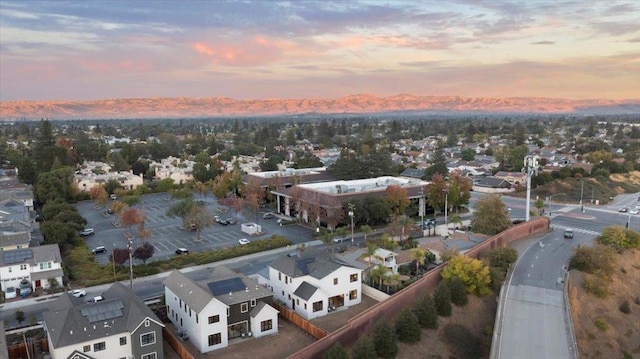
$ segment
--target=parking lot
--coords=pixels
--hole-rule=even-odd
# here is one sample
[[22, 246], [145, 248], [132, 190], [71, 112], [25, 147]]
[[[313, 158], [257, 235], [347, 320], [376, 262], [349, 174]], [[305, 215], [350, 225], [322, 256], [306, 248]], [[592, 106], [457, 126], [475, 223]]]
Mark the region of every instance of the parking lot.
[[[197, 240], [197, 233], [182, 228], [182, 218], [166, 216], [167, 209], [179, 201], [170, 198], [166, 193], [143, 195], [141, 201], [134, 207], [145, 212], [146, 217], [145, 228], [151, 229], [151, 236], [146, 240], [155, 247], [155, 252], [150, 261], [166, 259], [175, 256], [176, 248], [186, 248], [192, 253], [223, 247], [238, 245], [238, 241], [244, 237], [252, 241], [268, 238], [275, 234], [283, 235], [295, 243], [300, 243], [312, 240], [312, 231], [299, 225], [279, 226], [276, 218], [268, 219], [262, 219], [262, 214], [257, 215], [258, 224], [262, 226], [263, 233], [258, 236], [251, 236], [241, 231], [241, 223], [257, 221], [255, 217], [246, 219], [243, 213], [238, 213], [236, 224], [223, 226], [216, 223], [212, 226], [201, 231], [200, 241]], [[96, 208], [95, 203], [91, 201], [80, 202], [76, 206], [79, 212], [88, 221], [87, 228], [94, 229], [94, 234], [83, 237], [90, 250], [103, 245], [107, 249], [105, 254], [96, 254], [96, 261], [103, 265], [109, 263], [109, 255], [113, 248], [127, 248], [128, 242], [124, 234], [128, 230], [124, 227], [116, 227], [113, 223], [119, 220], [118, 215], [106, 215], [106, 211], [111, 205], [112, 199], [103, 208]], [[202, 197], [196, 194], [193, 199], [205, 201], [205, 206], [212, 215], [218, 215], [224, 218], [234, 218], [235, 214], [232, 209], [224, 213], [219, 212], [217, 200], [213, 196]], [[130, 228], [134, 236], [133, 243], [134, 248], [140, 245], [141, 241], [137, 236], [137, 228]]]

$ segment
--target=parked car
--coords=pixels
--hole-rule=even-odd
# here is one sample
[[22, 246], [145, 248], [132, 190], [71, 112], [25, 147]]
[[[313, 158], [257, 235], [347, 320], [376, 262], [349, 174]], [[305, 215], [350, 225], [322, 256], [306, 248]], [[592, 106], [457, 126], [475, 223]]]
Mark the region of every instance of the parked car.
[[574, 234], [573, 230], [569, 229], [566, 229], [564, 232], [564, 237], [565, 239], [569, 239], [573, 238]]
[[274, 214], [272, 212], [268, 212], [263, 215], [263, 219], [270, 219], [274, 218]]
[[333, 241], [335, 243], [342, 243], [350, 240], [350, 237], [336, 237], [338, 238], [334, 238]]
[[236, 220], [233, 218], [228, 218], [226, 219], [225, 220], [226, 224], [231, 225], [236, 224]]
[[92, 250], [93, 255], [94, 254], [102, 254], [106, 253], [106, 248], [103, 246], [99, 246]]
[[74, 297], [78, 298], [86, 296], [86, 291], [83, 289], [77, 289], [75, 290], [69, 291], [69, 294], [73, 295]]
[[117, 200], [117, 196], [115, 194], [111, 194], [110, 197], [111, 200]]
[[243, 238], [238, 241], [238, 243], [241, 245], [246, 245], [251, 243], [248, 239], [244, 238]]
[[17, 292], [15, 287], [7, 287], [5, 291], [5, 299], [12, 299], [17, 297]]
[[86, 228], [79, 232], [79, 234], [82, 236], [90, 236], [94, 234], [94, 229], [92, 228]]
[[619, 209], [618, 212], [624, 213], [628, 212], [628, 208], [627, 207], [623, 207]]
[[175, 252], [178, 256], [179, 255], [189, 254], [189, 250], [185, 248], [177, 248]]
[[630, 210], [629, 213], [629, 214], [636, 215], [640, 212], [636, 209], [632, 209], [634, 210]]
[[104, 297], [100, 296], [102, 295], [97, 295], [99, 296], [96, 296], [92, 298], [87, 301], [89, 303], [94, 303], [99, 302], [104, 300]]

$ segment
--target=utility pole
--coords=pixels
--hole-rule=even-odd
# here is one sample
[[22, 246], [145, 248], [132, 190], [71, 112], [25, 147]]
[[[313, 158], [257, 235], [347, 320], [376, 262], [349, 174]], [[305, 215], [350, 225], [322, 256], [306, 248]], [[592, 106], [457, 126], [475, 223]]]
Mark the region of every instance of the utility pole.
[[526, 173], [527, 179], [527, 187], [526, 206], [525, 221], [530, 221], [530, 208], [531, 186], [531, 177], [535, 174], [537, 174], [538, 164], [539, 160], [539, 156], [534, 155], [532, 156], [525, 156], [524, 161], [525, 166], [522, 170]]
[[583, 197], [584, 187], [584, 180], [582, 180], [581, 185], [581, 193], [580, 202], [581, 212], [584, 213]]
[[444, 217], [445, 225], [448, 229], [448, 194], [448, 187], [447, 190], [445, 193], [445, 208]]
[[133, 259], [132, 255], [133, 251], [132, 244], [132, 239], [130, 238], [128, 238], [129, 244], [129, 256], [130, 276], [130, 288], [133, 289]]
[[425, 208], [425, 202], [424, 191], [424, 187], [421, 186], [421, 187], [420, 210], [419, 210], [421, 218], [421, 225], [420, 225], [422, 232], [422, 236], [424, 236], [424, 232], [425, 224], [424, 220]]

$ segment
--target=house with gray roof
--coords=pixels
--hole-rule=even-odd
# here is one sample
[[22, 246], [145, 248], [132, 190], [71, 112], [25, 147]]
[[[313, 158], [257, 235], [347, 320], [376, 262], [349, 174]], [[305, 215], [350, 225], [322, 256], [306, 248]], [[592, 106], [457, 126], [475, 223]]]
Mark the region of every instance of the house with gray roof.
[[127, 287], [119, 283], [114, 283], [102, 296], [104, 300], [92, 303], [88, 303], [67, 293], [64, 294], [49, 304], [49, 311], [43, 313], [43, 325], [48, 337], [49, 350], [53, 359], [158, 359], [163, 359], [163, 344], [162, 329], [164, 325], [150, 309]]
[[0, 251], [0, 285], [2, 290], [5, 291], [9, 288], [14, 288], [14, 290], [20, 287], [26, 288], [21, 283], [29, 283], [26, 285], [32, 289], [40, 288], [47, 289], [51, 285], [50, 281], [54, 279], [57, 281], [58, 285], [62, 285], [63, 272], [61, 255], [57, 244], [52, 244], [42, 246]]
[[268, 278], [263, 279], [273, 291], [275, 298], [308, 320], [323, 316], [340, 307], [349, 307], [360, 303], [362, 294], [361, 280], [362, 276], [362, 270], [352, 266], [330, 254], [323, 248], [311, 248], [306, 249], [298, 255], [283, 255], [270, 264]]
[[230, 341], [238, 338], [261, 337], [278, 333], [278, 311], [270, 305], [273, 299], [273, 294], [269, 289], [243, 274], [234, 272], [223, 266], [219, 266], [214, 269], [207, 280], [194, 282], [177, 270], [172, 272], [163, 282], [165, 289], [165, 300], [167, 307], [167, 315], [184, 338], [188, 337], [191, 342], [203, 353], [227, 347]]

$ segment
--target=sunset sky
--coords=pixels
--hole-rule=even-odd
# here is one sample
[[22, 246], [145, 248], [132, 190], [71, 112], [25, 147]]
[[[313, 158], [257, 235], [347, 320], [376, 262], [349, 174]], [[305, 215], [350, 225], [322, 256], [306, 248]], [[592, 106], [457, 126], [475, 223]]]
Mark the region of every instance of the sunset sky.
[[334, 98], [360, 93], [384, 96], [406, 93], [418, 95], [454, 95], [470, 97], [556, 97], [574, 99], [640, 99], [640, 3], [636, 1], [555, 0], [545, 1], [497, 1], [487, 0], [425, 1], [376, 0], [362, 1], [167, 1], [1, 1], [0, 5], [0, 100], [88, 100], [114, 98], [166, 97], [206, 97], [223, 96], [238, 99], [292, 98]]

